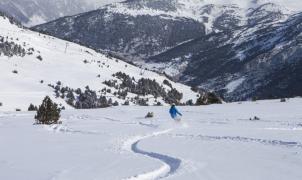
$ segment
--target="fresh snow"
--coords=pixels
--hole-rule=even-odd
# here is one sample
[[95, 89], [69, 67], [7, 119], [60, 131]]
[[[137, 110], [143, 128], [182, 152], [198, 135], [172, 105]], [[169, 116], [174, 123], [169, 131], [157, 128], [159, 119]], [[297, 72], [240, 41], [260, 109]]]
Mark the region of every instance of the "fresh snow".
[[[0, 112], [0, 179], [18, 180], [22, 179], [39, 180], [87, 180], [100, 179], [104, 180], [149, 179], [198, 180], [202, 179], [225, 180], [265, 180], [269, 179], [278, 180], [300, 180], [302, 176], [301, 168], [302, 164], [302, 114], [301, 110], [302, 98], [295, 98], [283, 103], [278, 100], [236, 103], [195, 107], [177, 107], [184, 115], [181, 122], [174, 122], [169, 116], [167, 107], [146, 107], [130, 106], [90, 110], [63, 110], [61, 119], [64, 123], [57, 125], [34, 125], [34, 112]], [[155, 116], [153, 119], [144, 119], [145, 114], [150, 111], [154, 112]], [[260, 120], [249, 120], [256, 115]]]

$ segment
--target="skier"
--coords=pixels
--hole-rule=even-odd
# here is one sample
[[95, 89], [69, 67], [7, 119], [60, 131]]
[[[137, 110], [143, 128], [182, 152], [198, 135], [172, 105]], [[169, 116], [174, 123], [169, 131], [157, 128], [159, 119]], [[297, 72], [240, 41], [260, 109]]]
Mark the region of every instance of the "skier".
[[169, 111], [169, 112], [171, 116], [174, 120], [178, 120], [179, 122], [180, 118], [178, 115], [182, 116], [182, 115], [177, 109], [175, 104], [173, 103], [171, 106], [170, 110]]

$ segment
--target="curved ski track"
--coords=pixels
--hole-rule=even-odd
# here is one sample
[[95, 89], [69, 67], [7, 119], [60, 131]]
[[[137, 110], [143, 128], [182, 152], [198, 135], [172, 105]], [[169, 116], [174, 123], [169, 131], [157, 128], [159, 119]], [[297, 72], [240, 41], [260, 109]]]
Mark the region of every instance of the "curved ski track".
[[169, 129], [163, 131], [155, 132], [149, 135], [138, 137], [136, 137], [132, 138], [125, 142], [125, 149], [129, 151], [131, 151], [137, 154], [139, 154], [150, 157], [151, 158], [156, 159], [162, 162], [163, 166], [156, 170], [149, 172], [141, 174], [128, 178], [125, 179], [128, 180], [150, 180], [161, 179], [169, 176], [173, 174], [177, 171], [180, 166], [182, 161], [180, 159], [166, 155], [153, 152], [149, 152], [141, 149], [137, 146], [142, 140], [158, 136], [160, 135], [169, 133], [173, 129]]

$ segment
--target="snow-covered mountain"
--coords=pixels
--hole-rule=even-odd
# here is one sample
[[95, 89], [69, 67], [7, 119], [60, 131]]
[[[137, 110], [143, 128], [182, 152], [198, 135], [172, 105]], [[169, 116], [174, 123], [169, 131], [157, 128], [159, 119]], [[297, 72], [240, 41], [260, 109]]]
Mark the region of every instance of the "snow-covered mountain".
[[[262, 99], [271, 98], [302, 96], [302, 85], [299, 83], [302, 79], [302, 14], [298, 13], [290, 16], [285, 20], [280, 22], [261, 19], [256, 24], [240, 27], [235, 30], [209, 34], [209, 35], [199, 38], [193, 40], [171, 49], [148, 60], [150, 69], [160, 69], [171, 73], [178, 76], [179, 80], [188, 84], [201, 87], [219, 92], [228, 100], [245, 100], [253, 97]], [[252, 14], [258, 14], [255, 10]], [[263, 10], [257, 9], [258, 12]]]
[[290, 2], [287, 4], [281, 0], [277, 3], [272, 3], [267, 0], [258, 1], [252, 0], [241, 1], [239, 0], [228, 1], [224, 0], [130, 0], [120, 3], [113, 3], [102, 7], [95, 11], [90, 12], [75, 16], [62, 18], [52, 22], [36, 27], [37, 30], [48, 32], [59, 37], [69, 39], [96, 48], [115, 52], [125, 56], [129, 59], [143, 59], [157, 54], [189, 40], [194, 39], [213, 32], [218, 32], [232, 30], [242, 26], [252, 25], [256, 23], [270, 21], [281, 21], [287, 18], [288, 15], [298, 11], [297, 6], [292, 7]]
[[0, 110], [12, 110], [17, 109], [26, 110], [30, 103], [37, 105], [40, 104], [42, 99], [47, 95], [67, 108], [75, 107], [78, 108], [89, 108], [106, 106], [110, 104], [114, 105], [121, 104], [157, 105], [175, 102], [179, 101], [184, 103], [191, 99], [196, 102], [197, 97], [197, 93], [193, 92], [190, 87], [170, 81], [165, 76], [133, 66], [118, 59], [108, 57], [91, 49], [72, 43], [25, 29], [21, 25], [14, 23], [13, 19], [0, 15], [0, 82], [1, 86], [0, 91]]
[[[103, 7], [98, 10], [75, 16], [63, 18], [33, 28], [36, 30], [48, 33], [55, 36], [78, 42], [95, 49], [101, 49], [135, 62], [156, 71], [163, 71], [177, 79], [188, 84], [220, 92], [228, 100], [245, 100], [253, 97], [264, 98], [301, 95], [300, 85], [295, 82], [301, 78], [299, 65], [300, 37], [300, 17], [299, 13], [302, 9], [301, 1], [295, 0], [290, 1], [280, 0], [159, 0], [129, 0], [121, 3], [114, 3]], [[275, 75], [284, 73], [284, 77]], [[292, 57], [298, 61], [291, 61]]]
[[4, 12], [8, 14], [24, 24], [24, 25], [29, 26], [35, 25], [43, 23], [68, 15], [72, 15], [92, 10], [95, 8], [93, 4], [89, 3], [84, 0], [0, 0], [0, 11]]

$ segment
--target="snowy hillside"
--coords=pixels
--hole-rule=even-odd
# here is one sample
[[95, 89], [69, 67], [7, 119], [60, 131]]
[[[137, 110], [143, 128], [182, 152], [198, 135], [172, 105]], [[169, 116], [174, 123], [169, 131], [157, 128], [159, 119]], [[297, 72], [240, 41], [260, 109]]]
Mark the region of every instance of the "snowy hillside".
[[[282, 104], [279, 100], [270, 101], [248, 102], [198, 107], [180, 107], [179, 109], [184, 115], [182, 121], [178, 123], [171, 120], [168, 113], [168, 107], [121, 107], [93, 110], [72, 110], [64, 111], [61, 119], [64, 123], [60, 125], [44, 126], [31, 125], [34, 121], [34, 113], [26, 112], [0, 112], [0, 179], [7, 180], [18, 180], [22, 179], [39, 180], [91, 180], [95, 179], [106, 180], [154, 180], [158, 179], [177, 180], [201, 180], [205, 179], [220, 180], [302, 180], [302, 132], [302, 98], [296, 98]], [[145, 119], [144, 116], [148, 111], [152, 111], [156, 114], [154, 119]], [[253, 120], [256, 115], [261, 120]]]
[[[163, 104], [175, 102], [185, 102], [191, 99], [195, 102], [197, 95], [188, 86], [174, 83], [163, 76], [131, 65], [117, 59], [107, 57], [104, 55], [82, 46], [28, 30], [11, 23], [8, 18], [0, 16], [0, 82], [1, 86], [0, 91], [0, 110], [13, 110], [17, 109], [26, 110], [31, 102], [38, 106], [47, 94], [67, 108], [69, 108], [65, 101], [69, 100], [69, 104], [83, 108], [96, 107], [88, 104], [94, 103], [95, 99], [101, 96], [106, 103], [111, 99], [112, 103], [123, 104], [121, 103], [146, 105]], [[77, 101], [86, 101], [76, 105]]]

